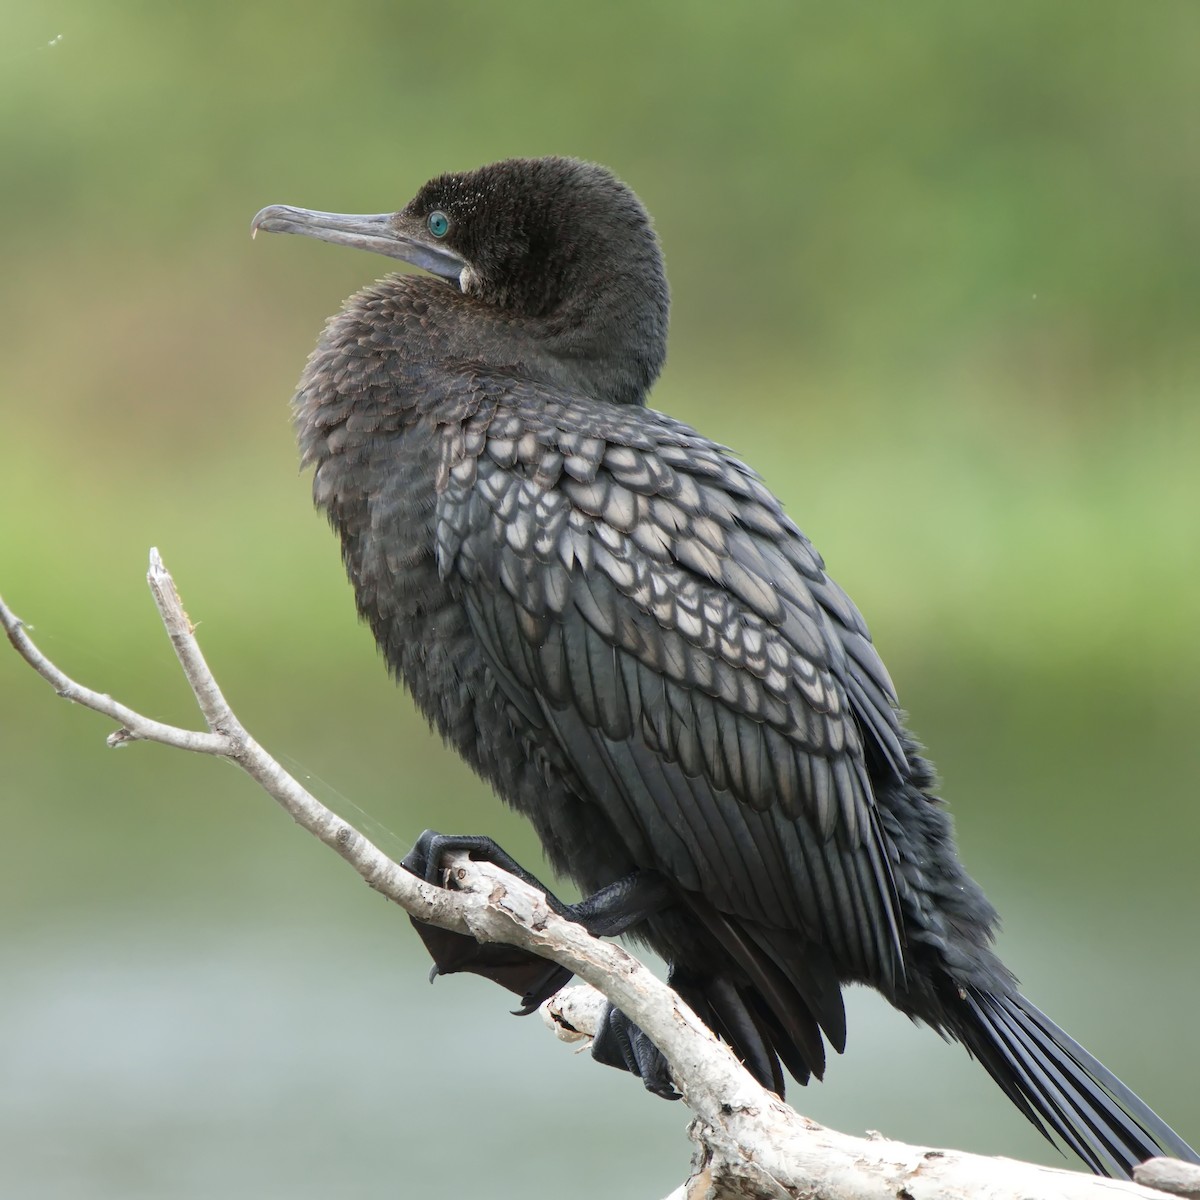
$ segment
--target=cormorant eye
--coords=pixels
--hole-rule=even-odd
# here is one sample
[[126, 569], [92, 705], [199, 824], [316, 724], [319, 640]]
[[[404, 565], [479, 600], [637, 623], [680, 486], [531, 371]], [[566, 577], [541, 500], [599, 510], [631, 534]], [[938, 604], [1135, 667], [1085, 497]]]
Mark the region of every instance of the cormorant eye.
[[444, 238], [448, 232], [450, 225], [450, 219], [445, 213], [439, 210], [435, 210], [429, 214], [426, 221], [429, 232], [436, 238]]

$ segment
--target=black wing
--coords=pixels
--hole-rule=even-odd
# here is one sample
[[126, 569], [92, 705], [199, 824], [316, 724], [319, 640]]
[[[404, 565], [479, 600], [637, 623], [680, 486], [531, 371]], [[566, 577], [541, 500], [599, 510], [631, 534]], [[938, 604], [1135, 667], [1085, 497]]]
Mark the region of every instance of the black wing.
[[[845, 1037], [837, 979], [859, 978], [890, 989], [904, 976], [901, 925], [886, 836], [881, 828], [869, 772], [907, 772], [892, 685], [853, 603], [825, 574], [822, 560], [758, 478], [727, 451], [654, 411], [551, 398], [528, 384], [512, 384], [488, 401], [485, 391], [476, 414], [447, 437], [439, 484], [436, 536], [439, 572], [458, 591], [503, 692], [533, 730], [549, 730], [587, 790], [623, 837], [633, 862], [662, 871], [703, 908], [723, 945], [740, 960], [766, 955], [802, 992], [835, 1045]], [[825, 949], [818, 980], [789, 947], [789, 939]], [[758, 950], [739, 954], [735, 943], [748, 939]]]

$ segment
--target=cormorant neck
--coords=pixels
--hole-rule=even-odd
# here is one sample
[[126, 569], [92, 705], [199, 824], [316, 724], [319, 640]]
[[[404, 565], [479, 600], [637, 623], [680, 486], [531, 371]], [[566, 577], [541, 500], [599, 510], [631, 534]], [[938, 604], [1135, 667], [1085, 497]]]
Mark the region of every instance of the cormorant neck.
[[552, 374], [550, 382], [559, 383], [594, 398], [620, 404], [643, 405], [666, 360], [668, 313], [665, 279], [660, 288], [620, 288], [573, 292], [570, 300], [545, 317], [512, 319], [521, 340], [540, 347], [539, 359]]
[[392, 275], [364, 289], [347, 303], [346, 315], [378, 325], [401, 318], [389, 340], [406, 360], [424, 357], [497, 371], [507, 370], [546, 385], [610, 403], [642, 405], [665, 360], [667, 323], [665, 281], [660, 292], [639, 298], [624, 289], [588, 296], [580, 294], [548, 314], [532, 316], [497, 307], [441, 281], [422, 276]]

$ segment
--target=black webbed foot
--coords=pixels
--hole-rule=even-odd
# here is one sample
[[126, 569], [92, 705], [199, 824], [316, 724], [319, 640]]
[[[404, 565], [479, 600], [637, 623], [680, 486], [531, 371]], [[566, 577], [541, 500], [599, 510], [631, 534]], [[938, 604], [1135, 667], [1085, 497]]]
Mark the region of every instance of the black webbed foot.
[[[492, 863], [543, 893], [554, 912], [583, 925], [594, 936], [617, 936], [674, 901], [666, 882], [654, 872], [639, 872], [614, 882], [574, 905], [564, 904], [535, 877], [526, 871], [489, 837], [446, 835], [426, 830], [400, 865], [434, 885], [445, 886], [443, 857], [451, 851], [466, 851], [472, 858]], [[434, 961], [431, 977], [462, 972], [478, 973], [522, 997], [519, 1015], [529, 1015], [569, 981], [573, 972], [523, 949], [494, 943], [482, 944], [468, 936], [452, 932], [409, 918]]]
[[[430, 975], [431, 982], [440, 975], [468, 972], [487, 978], [522, 997], [518, 1015], [530, 1015], [570, 980], [573, 972], [522, 948], [496, 943], [480, 943], [470, 936], [443, 929], [409, 917], [434, 962]], [[443, 835], [426, 830], [400, 865], [436, 886], [445, 886], [443, 856], [452, 851], [466, 851], [474, 858], [491, 862], [543, 892], [552, 908], [562, 912], [563, 906], [536, 878], [524, 870], [491, 839], [483, 837]]]
[[611, 1005], [606, 1005], [602, 1022], [593, 1040], [591, 1054], [596, 1061], [628, 1072], [640, 1078], [647, 1090], [665, 1099], [676, 1100], [681, 1098], [673, 1085], [666, 1059], [645, 1034], [622, 1013]]

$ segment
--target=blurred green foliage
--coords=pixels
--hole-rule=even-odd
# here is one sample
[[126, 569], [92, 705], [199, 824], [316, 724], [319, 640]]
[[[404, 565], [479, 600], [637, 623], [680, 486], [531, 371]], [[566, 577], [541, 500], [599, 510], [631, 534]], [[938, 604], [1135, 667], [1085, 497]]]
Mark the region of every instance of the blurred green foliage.
[[[1013, 958], [1043, 962], [1034, 996], [1052, 995], [1064, 948], [1092, 945], [1117, 974], [1134, 954], [1154, 989], [1133, 999], [1116, 984], [1106, 1008], [1082, 980], [1059, 980], [1062, 996], [1088, 996], [1095, 1025], [1065, 1020], [1083, 1039], [1149, 1063], [1133, 1079], [1197, 1138], [1200, 1110], [1174, 1072], [1171, 1029], [1200, 978], [1171, 948], [1192, 936], [1200, 907], [1195, 870], [1200, 563], [1200, 138], [1200, 9], [1190, 0], [751, 4], [348, 3], [9, 3], [0, 15], [0, 448], [0, 590], [67, 670], [165, 718], [193, 719], [140, 578], [155, 543], [176, 575], [212, 662], [244, 721], [337, 804], [360, 806], [391, 850], [428, 825], [493, 832], [520, 857], [534, 856], [530, 835], [438, 747], [386, 678], [353, 612], [335, 548], [295, 471], [286, 400], [323, 317], [387, 264], [297, 239], [247, 238], [250, 216], [269, 201], [359, 212], [399, 207], [427, 176], [514, 154], [566, 153], [606, 161], [637, 189], [657, 218], [675, 295], [671, 357], [655, 402], [734, 447], [765, 474], [863, 608], [953, 798], [967, 858], [1010, 918]], [[359, 897], [337, 865], [298, 842], [233, 773], [146, 746], [108, 757], [99, 720], [66, 708], [11, 657], [0, 656], [0, 803], [7, 822], [0, 936], [15, 947], [90, 912], [118, 938], [123, 912], [202, 910], [214, 924], [351, 907]], [[903, 1102], [888, 1131], [938, 1141]], [[1144, 1005], [1144, 1019], [1115, 1031], [1127, 1003]]]

